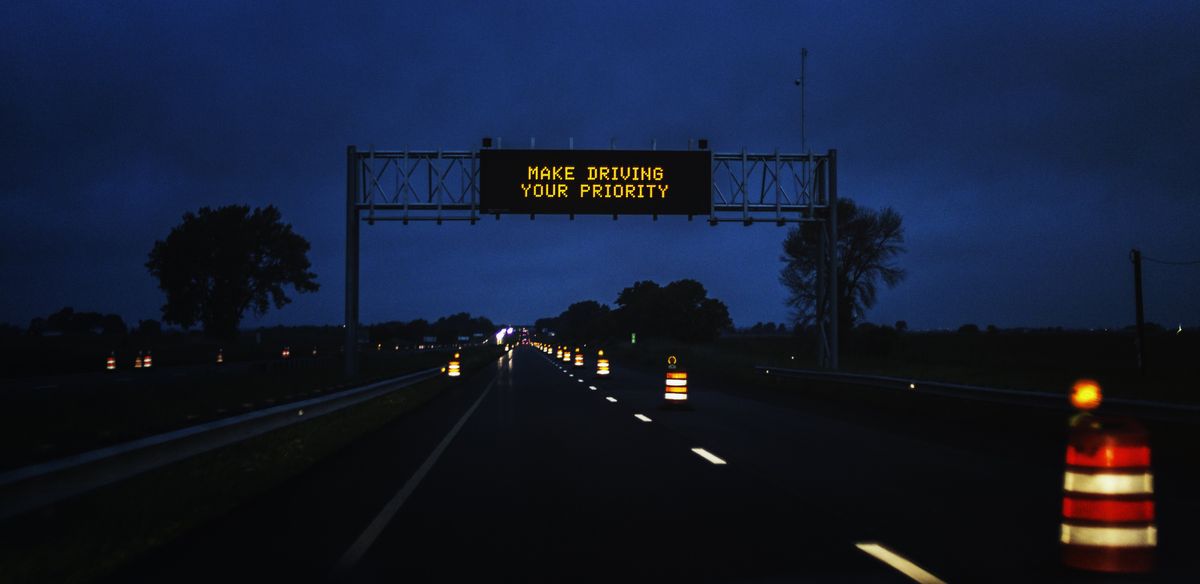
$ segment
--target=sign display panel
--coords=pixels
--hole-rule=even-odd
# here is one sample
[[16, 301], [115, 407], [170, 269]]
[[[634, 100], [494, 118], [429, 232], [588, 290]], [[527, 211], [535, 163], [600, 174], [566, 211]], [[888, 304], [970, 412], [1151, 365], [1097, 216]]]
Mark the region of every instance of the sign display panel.
[[554, 150], [531, 150], [480, 150], [479, 187], [479, 206], [482, 213], [661, 215], [707, 215], [711, 210], [711, 153], [707, 151]]

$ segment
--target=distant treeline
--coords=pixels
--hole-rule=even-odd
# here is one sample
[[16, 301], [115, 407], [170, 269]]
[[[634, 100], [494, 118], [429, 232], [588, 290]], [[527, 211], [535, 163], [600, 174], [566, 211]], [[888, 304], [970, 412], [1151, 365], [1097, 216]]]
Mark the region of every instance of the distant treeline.
[[[154, 320], [140, 321], [137, 327], [131, 330], [120, 316], [115, 314], [103, 314], [96, 312], [76, 312], [73, 308], [68, 306], [46, 317], [37, 317], [32, 319], [25, 333], [36, 336], [85, 335], [123, 336], [131, 333], [145, 336], [161, 334], [161, 324]], [[6, 332], [20, 332], [19, 328], [5, 325]]]
[[551, 332], [570, 342], [606, 341], [616, 339], [629, 339], [631, 334], [647, 337], [672, 338], [685, 341], [708, 341], [731, 329], [732, 324], [726, 304], [714, 298], [709, 298], [703, 285], [696, 280], [684, 279], [662, 286], [652, 281], [639, 281], [621, 291], [615, 302], [617, 308], [613, 309], [594, 300], [588, 300], [574, 303], [557, 316], [538, 319], [534, 327], [540, 332]]
[[422, 342], [427, 338], [436, 338], [437, 343], [451, 343], [462, 337], [472, 337], [476, 335], [490, 336], [498, 331], [499, 327], [486, 317], [481, 316], [473, 318], [469, 313], [464, 312], [440, 318], [431, 323], [424, 319], [418, 319], [406, 322], [398, 321], [383, 322], [369, 326], [369, 339], [372, 344], [409, 344]]

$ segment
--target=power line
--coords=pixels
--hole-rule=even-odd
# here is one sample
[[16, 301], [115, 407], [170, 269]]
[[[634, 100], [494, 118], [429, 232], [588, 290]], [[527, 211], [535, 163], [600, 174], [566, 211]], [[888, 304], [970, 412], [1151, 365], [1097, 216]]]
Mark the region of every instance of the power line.
[[1142, 255], [1143, 260], [1160, 264], [1180, 266], [1189, 265], [1196, 265], [1200, 264], [1200, 260], [1190, 261], [1170, 261], [1153, 258]]

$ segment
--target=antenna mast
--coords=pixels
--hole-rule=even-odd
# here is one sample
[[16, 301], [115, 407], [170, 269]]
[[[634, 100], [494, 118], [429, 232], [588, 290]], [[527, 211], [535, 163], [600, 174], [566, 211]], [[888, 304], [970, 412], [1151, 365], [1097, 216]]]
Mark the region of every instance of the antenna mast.
[[802, 48], [801, 53], [801, 77], [795, 82], [801, 87], [801, 132], [802, 146], [801, 151], [807, 153], [806, 128], [805, 94], [806, 72], [806, 64], [808, 53], [807, 48]]

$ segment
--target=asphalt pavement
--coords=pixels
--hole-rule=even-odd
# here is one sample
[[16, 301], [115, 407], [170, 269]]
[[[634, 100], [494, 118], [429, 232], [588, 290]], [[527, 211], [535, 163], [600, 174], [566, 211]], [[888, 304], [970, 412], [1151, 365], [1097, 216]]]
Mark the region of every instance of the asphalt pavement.
[[[455, 582], [459, 581], [540, 582], [646, 581], [669, 582], [1093, 582], [1112, 580], [1066, 571], [1057, 561], [1063, 445], [1053, 419], [1013, 420], [1014, 426], [1029, 425], [1010, 445], [980, 439], [980, 431], [917, 419], [889, 419], [886, 412], [858, 415], [850, 408], [811, 407], [809, 402], [693, 379], [689, 410], [663, 409], [661, 375], [626, 371], [614, 362], [612, 378], [595, 380], [592, 367], [579, 371], [527, 347], [519, 347], [423, 407], [366, 436], [286, 484], [245, 503], [234, 512], [168, 544], [112, 576], [112, 582], [211, 582], [215, 580], [387, 582]], [[1168, 473], [1159, 500], [1162, 568], [1150, 581], [1187, 582], [1196, 571], [1194, 521], [1200, 518], [1195, 491]]]

